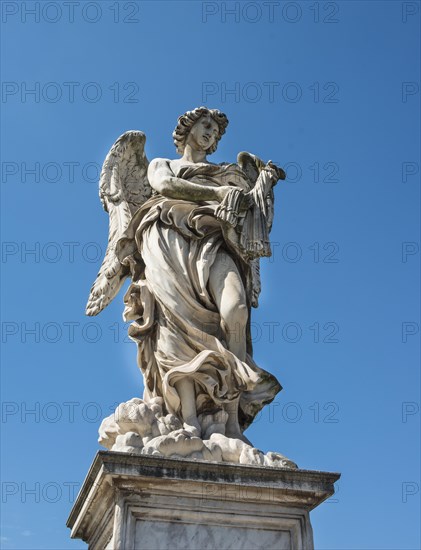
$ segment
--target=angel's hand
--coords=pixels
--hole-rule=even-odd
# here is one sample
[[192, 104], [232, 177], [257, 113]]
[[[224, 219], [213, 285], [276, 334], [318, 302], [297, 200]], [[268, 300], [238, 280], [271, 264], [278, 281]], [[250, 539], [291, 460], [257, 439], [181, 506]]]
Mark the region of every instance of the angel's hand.
[[242, 213], [247, 211], [251, 208], [254, 203], [254, 200], [252, 192], [247, 192], [249, 193], [242, 193], [241, 197], [241, 201], [239, 211]]
[[223, 186], [215, 188], [215, 192], [216, 200], [218, 200], [218, 202], [222, 202], [224, 199], [233, 188], [234, 187], [226, 186]]
[[264, 167], [263, 170], [267, 171], [270, 175], [273, 181], [273, 185], [275, 185], [279, 179], [284, 180], [285, 180], [286, 176], [286, 175], [283, 169], [277, 166], [270, 160], [269, 160]]

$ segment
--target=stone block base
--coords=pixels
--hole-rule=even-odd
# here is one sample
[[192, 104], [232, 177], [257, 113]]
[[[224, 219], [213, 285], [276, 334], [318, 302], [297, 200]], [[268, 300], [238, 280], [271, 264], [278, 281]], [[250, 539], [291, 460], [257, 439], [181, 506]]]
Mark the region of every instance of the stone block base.
[[340, 474], [312, 471], [296, 470], [199, 461], [190, 461], [106, 451], [97, 454], [67, 522], [72, 538], [79, 538], [88, 543], [90, 550], [227, 549], [313, 550], [313, 538], [308, 512], [334, 493], [334, 482]]

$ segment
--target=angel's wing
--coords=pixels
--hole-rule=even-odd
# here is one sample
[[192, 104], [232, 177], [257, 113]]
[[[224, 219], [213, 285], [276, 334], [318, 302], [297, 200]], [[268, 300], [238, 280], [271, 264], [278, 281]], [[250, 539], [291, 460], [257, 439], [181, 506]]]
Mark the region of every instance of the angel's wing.
[[237, 162], [238, 164], [246, 174], [250, 182], [254, 185], [259, 175], [260, 170], [265, 164], [262, 160], [255, 156], [250, 153], [244, 151], [237, 154]]
[[147, 179], [148, 162], [144, 150], [146, 138], [145, 133], [138, 131], [128, 131], [118, 138], [110, 150], [104, 162], [100, 176], [99, 189], [99, 196], [104, 208], [109, 214], [109, 236], [106, 254], [96, 279], [91, 289], [86, 309], [86, 314], [92, 316], [97, 315], [109, 304], [119, 291], [124, 281], [129, 274], [129, 268], [121, 264], [116, 255], [115, 249], [117, 242], [127, 228], [134, 213], [152, 194], [152, 190]]

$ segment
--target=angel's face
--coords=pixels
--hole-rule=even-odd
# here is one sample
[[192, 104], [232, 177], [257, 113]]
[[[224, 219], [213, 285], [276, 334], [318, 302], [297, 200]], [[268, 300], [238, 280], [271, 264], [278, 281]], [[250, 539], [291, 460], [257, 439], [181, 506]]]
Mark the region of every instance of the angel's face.
[[190, 144], [193, 149], [206, 151], [214, 145], [218, 138], [219, 130], [218, 124], [214, 121], [210, 115], [204, 115], [192, 126], [187, 139], [187, 143]]

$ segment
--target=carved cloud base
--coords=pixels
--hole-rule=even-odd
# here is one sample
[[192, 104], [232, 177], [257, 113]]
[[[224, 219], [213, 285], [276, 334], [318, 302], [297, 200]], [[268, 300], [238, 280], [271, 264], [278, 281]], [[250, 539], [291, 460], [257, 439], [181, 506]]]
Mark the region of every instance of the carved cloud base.
[[193, 426], [183, 425], [177, 417], [163, 412], [163, 399], [155, 398], [147, 402], [139, 398], [134, 398], [129, 401], [120, 404], [112, 415], [103, 420], [99, 430], [99, 443], [111, 451], [124, 452], [133, 454], [159, 456], [170, 458], [184, 458], [190, 460], [203, 460], [211, 462], [224, 462], [285, 468], [297, 468], [296, 464], [281, 454], [276, 452], [264, 453], [250, 444], [238, 439], [225, 436], [225, 424], [228, 416], [226, 412], [221, 411], [214, 414], [200, 415], [201, 436]]
[[246, 549], [309, 550], [314, 548], [309, 512], [334, 493], [333, 483], [339, 478], [339, 474], [291, 469], [172, 459], [161, 457], [104, 451], [98, 453], [75, 503], [67, 524], [71, 530], [71, 536], [86, 541], [90, 550], [191, 549]]

